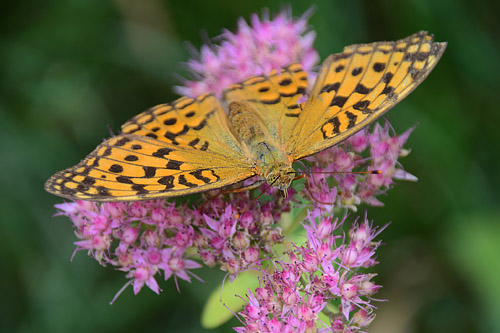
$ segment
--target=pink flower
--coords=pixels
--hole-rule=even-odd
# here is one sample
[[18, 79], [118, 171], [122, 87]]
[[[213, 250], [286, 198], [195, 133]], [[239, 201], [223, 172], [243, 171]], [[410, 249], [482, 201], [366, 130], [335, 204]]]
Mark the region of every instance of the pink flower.
[[168, 248], [161, 251], [161, 263], [157, 266], [164, 270], [165, 274], [165, 280], [168, 280], [173, 275], [178, 290], [179, 292], [177, 277], [178, 277], [188, 282], [192, 281], [189, 275], [196, 276], [188, 270], [198, 268], [202, 267], [200, 264], [192, 260], [187, 259], [184, 257], [184, 253], [180, 253]]
[[144, 266], [137, 268], [133, 271], [127, 277], [133, 277], [133, 286], [134, 294], [137, 294], [145, 284], [152, 290], [156, 293], [159, 294], [160, 289], [154, 277], [155, 272], [152, 272], [149, 267]]
[[198, 59], [189, 61], [187, 65], [197, 79], [192, 81], [187, 79], [183, 85], [175, 88], [179, 94], [194, 97], [207, 92], [215, 93], [218, 97], [225, 88], [250, 76], [267, 73], [273, 69], [279, 69], [292, 62], [299, 61], [307, 72], [317, 64], [319, 59], [317, 51], [313, 47], [315, 32], [308, 29], [307, 22], [310, 12], [306, 12], [301, 18], [295, 19], [288, 13], [284, 11], [271, 20], [266, 12], [261, 20], [255, 13], [251, 18], [251, 25], [241, 18], [238, 23], [238, 30], [235, 34], [227, 30], [218, 38], [222, 41], [220, 46], [202, 46]]

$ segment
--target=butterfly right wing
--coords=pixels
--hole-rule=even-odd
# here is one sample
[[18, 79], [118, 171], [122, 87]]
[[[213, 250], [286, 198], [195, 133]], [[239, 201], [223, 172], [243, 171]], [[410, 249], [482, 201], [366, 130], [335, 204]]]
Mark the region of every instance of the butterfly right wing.
[[77, 199], [93, 201], [131, 201], [170, 197], [202, 192], [219, 188], [236, 183], [255, 175], [252, 165], [241, 156], [232, 156], [171, 144], [144, 136], [132, 135], [120, 135], [109, 139], [100, 145], [82, 161], [75, 166], [59, 172], [49, 178], [45, 185], [45, 189], [52, 194], [70, 199]]
[[287, 151], [293, 154], [295, 160], [308, 156], [332, 146], [347, 138], [374, 121], [412, 92], [427, 76], [438, 62], [446, 47], [446, 43], [433, 42], [433, 37], [423, 30], [402, 40], [367, 44], [358, 44], [346, 47], [342, 53], [332, 55], [326, 59], [321, 68], [309, 98], [294, 129], [294, 134], [288, 144]]

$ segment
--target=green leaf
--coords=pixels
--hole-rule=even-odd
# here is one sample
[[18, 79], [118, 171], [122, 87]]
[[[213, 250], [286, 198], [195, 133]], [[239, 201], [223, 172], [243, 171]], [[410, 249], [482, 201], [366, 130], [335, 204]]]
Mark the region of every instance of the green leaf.
[[217, 287], [211, 294], [205, 304], [202, 314], [201, 323], [204, 328], [216, 328], [235, 316], [230, 311], [238, 312], [245, 303], [242, 299], [235, 295], [238, 295], [243, 297], [248, 294], [248, 289], [255, 290], [258, 286], [258, 279], [259, 273], [254, 271], [247, 271], [239, 274], [233, 282], [226, 281], [223, 287], [221, 286]]

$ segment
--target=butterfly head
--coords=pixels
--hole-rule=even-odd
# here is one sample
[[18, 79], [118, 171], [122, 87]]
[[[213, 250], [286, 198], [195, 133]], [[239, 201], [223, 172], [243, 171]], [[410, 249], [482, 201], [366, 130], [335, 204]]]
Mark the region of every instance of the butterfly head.
[[295, 177], [295, 171], [291, 166], [281, 165], [278, 164], [270, 168], [270, 170], [265, 177], [266, 181], [269, 185], [279, 189], [284, 197], [287, 198], [287, 190], [290, 186]]

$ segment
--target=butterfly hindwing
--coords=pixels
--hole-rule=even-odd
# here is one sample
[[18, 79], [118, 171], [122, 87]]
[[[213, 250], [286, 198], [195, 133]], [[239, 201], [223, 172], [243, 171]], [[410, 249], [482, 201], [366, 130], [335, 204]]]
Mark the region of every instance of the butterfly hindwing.
[[251, 77], [239, 83], [231, 85], [224, 91], [222, 98], [227, 105], [232, 101], [242, 101], [250, 104], [250, 105], [257, 115], [268, 128], [273, 140], [279, 145], [284, 146], [288, 139], [293, 135], [292, 131], [301, 112], [301, 108], [299, 99], [305, 94], [308, 86], [307, 74], [299, 63], [292, 63], [285, 67], [279, 71], [274, 70], [266, 75], [262, 75]]
[[254, 175], [251, 165], [238, 158], [233, 158], [208, 151], [201, 151], [193, 148], [170, 144], [148, 137], [133, 135], [122, 135], [111, 138], [100, 145], [81, 162], [74, 167], [58, 172], [49, 179], [45, 185], [47, 191], [56, 195], [72, 199], [77, 199], [97, 201], [124, 201], [150, 199], [183, 195], [215, 189], [241, 181]]
[[447, 43], [435, 43], [432, 36], [423, 31], [401, 40], [390, 42], [380, 42], [368, 44], [357, 44], [345, 48], [343, 53], [332, 55], [326, 59], [321, 68], [309, 99], [304, 108], [294, 129], [294, 134], [291, 138], [287, 150], [293, 154], [295, 160], [314, 154], [340, 142], [375, 120], [407, 96], [430, 73], [445, 49]]
[[227, 155], [240, 155], [244, 153], [229, 127], [227, 116], [219, 100], [212, 94], [204, 94], [194, 98], [182, 97], [173, 102], [156, 106], [134, 117], [125, 123], [122, 127], [123, 134], [129, 134], [145, 136], [174, 145], [189, 147], [202, 151], [210, 151]]

